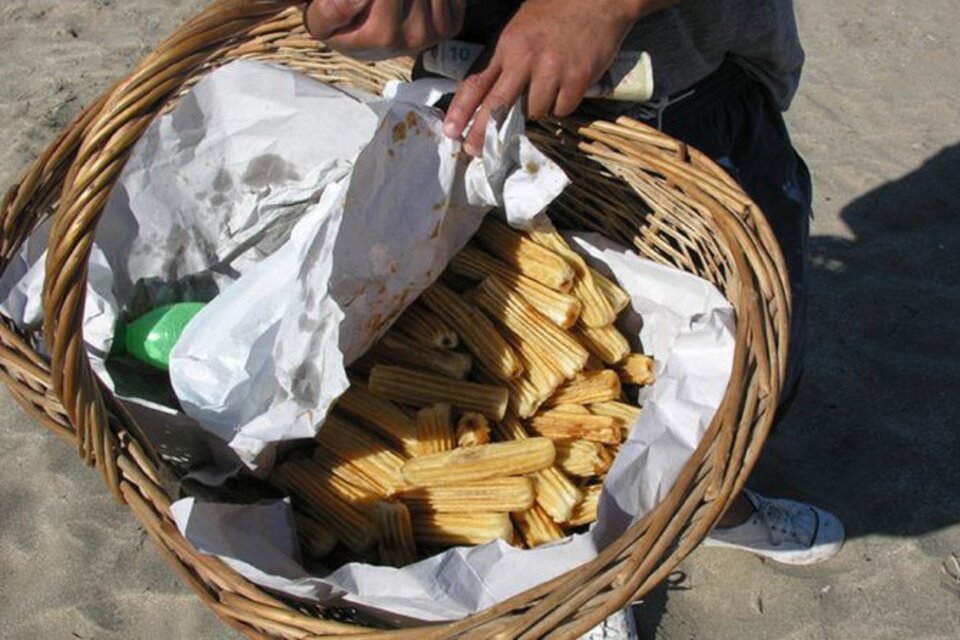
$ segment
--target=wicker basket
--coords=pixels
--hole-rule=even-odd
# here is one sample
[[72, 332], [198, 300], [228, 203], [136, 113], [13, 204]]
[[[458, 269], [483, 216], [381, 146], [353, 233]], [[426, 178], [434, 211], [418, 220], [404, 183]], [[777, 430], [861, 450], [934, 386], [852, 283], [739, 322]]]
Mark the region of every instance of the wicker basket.
[[376, 630], [345, 618], [342, 611], [307, 606], [266, 593], [215, 558], [202, 555], [180, 536], [170, 517], [169, 503], [179, 497], [176, 480], [120, 404], [97, 381], [85, 356], [81, 327], [88, 259], [97, 219], [133, 145], [152, 120], [204, 74], [226, 62], [242, 57], [282, 64], [329, 83], [345, 83], [375, 92], [388, 79], [403, 77], [410, 65], [401, 61], [371, 65], [345, 59], [310, 39], [302, 26], [300, 2], [278, 0], [219, 0], [164, 42], [127, 77], [90, 106], [28, 170], [1, 202], [0, 266], [4, 269], [31, 231], [53, 214], [44, 291], [44, 339], [50, 361], [38, 355], [33, 340], [0, 322], [0, 371], [15, 400], [52, 430], [75, 444], [84, 462], [97, 467], [110, 491], [129, 508], [188, 585], [232, 627], [252, 638], [300, 638], [332, 636], [415, 638], [570, 638], [586, 631], [614, 610], [649, 593], [701, 541], [750, 472], [773, 420], [784, 370], [790, 309], [785, 270], [774, 237], [758, 209], [726, 174], [702, 154], [639, 123], [622, 118], [617, 123], [565, 121], [532, 125], [529, 137], [568, 172], [574, 182], [556, 206], [562, 226], [598, 231], [635, 249], [641, 256], [694, 273], [716, 284], [734, 306], [739, 321], [733, 373], [721, 407], [672, 491], [661, 504], [589, 563], [492, 608], [457, 622], [403, 630]]

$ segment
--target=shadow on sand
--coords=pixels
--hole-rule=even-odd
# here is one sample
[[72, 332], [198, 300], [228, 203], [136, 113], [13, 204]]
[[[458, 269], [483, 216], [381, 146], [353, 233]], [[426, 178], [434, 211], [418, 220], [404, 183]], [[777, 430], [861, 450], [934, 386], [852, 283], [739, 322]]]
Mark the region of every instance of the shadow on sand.
[[[826, 507], [842, 517], [849, 538], [875, 534], [890, 536], [919, 536], [960, 522], [960, 298], [960, 143], [944, 149], [911, 173], [859, 197], [842, 209], [841, 218], [850, 231], [850, 239], [828, 236], [813, 236], [808, 350], [804, 380], [789, 411], [769, 439], [751, 480], [751, 486], [764, 494], [794, 498]], [[669, 583], [658, 588], [638, 610], [642, 638], [654, 638], [672, 587]]]

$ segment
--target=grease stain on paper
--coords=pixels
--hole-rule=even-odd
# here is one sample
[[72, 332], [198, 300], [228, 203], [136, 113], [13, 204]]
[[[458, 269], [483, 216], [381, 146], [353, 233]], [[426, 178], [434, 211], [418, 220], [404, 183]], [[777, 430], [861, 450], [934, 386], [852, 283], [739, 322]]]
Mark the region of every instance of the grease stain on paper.
[[295, 171], [295, 166], [276, 154], [264, 154], [251, 160], [242, 178], [242, 182], [251, 189], [260, 190], [275, 185], [298, 181], [302, 177]]

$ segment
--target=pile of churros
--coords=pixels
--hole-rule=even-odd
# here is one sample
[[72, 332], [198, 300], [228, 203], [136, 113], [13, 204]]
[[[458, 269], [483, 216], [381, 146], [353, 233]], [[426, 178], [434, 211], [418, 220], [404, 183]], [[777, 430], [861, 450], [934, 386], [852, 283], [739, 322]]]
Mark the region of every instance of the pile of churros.
[[455, 257], [445, 274], [415, 302], [368, 353], [350, 368], [351, 386], [324, 422], [314, 443], [290, 456], [275, 468], [270, 481], [292, 499], [304, 555], [331, 565], [354, 560], [400, 567], [449, 547], [480, 544], [499, 539], [527, 549], [557, 540], [594, 521], [602, 482], [640, 409], [626, 402], [628, 388], [653, 383], [653, 360], [635, 352], [614, 323], [630, 301], [625, 291], [589, 267], [555, 229], [518, 232], [490, 215], [468, 247]]

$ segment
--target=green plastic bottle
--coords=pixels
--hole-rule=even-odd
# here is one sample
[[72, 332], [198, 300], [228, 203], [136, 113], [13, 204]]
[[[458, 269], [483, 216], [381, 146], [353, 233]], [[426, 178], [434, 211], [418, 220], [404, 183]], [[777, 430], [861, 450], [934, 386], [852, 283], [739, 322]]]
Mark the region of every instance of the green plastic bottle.
[[138, 361], [160, 370], [168, 371], [170, 354], [183, 332], [187, 324], [205, 307], [205, 303], [183, 302], [163, 306], [155, 309], [127, 324], [121, 322], [117, 324], [111, 356], [127, 355]]

